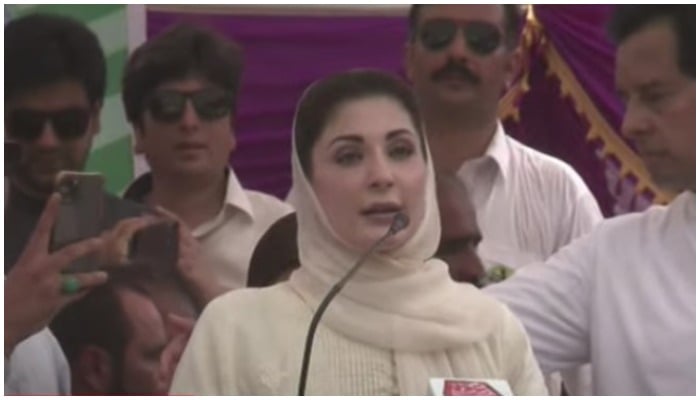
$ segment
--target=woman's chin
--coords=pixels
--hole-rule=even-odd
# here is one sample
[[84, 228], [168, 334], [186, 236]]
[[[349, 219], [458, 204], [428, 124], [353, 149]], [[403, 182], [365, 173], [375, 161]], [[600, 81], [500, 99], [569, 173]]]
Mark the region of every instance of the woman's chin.
[[[352, 233], [352, 237], [347, 237], [346, 243], [352, 250], [362, 254], [367, 251], [384, 237], [388, 233], [388, 228], [373, 226], [369, 226], [364, 229], [358, 229]], [[386, 254], [399, 249], [408, 239], [408, 231], [404, 230], [396, 234], [383, 239], [382, 243], [377, 247], [376, 252]]]
[[[400, 232], [393, 236], [386, 238], [382, 243], [377, 249], [377, 253], [384, 254], [390, 254], [395, 251], [401, 248], [405, 243], [407, 239], [405, 236], [405, 232]], [[378, 240], [382, 237], [380, 236], [375, 240]], [[374, 243], [372, 243], [368, 246], [370, 246]]]

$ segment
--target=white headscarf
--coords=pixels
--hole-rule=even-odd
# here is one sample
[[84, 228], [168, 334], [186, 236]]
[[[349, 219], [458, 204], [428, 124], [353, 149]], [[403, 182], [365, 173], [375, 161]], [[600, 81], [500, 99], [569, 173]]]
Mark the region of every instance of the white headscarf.
[[[321, 320], [321, 324], [351, 339], [385, 349], [396, 351], [399, 384], [402, 394], [427, 394], [422, 389], [430, 376], [453, 376], [446, 352], [484, 339], [494, 330], [496, 321], [492, 316], [499, 315], [498, 303], [486, 301], [472, 285], [455, 283], [449, 276], [447, 265], [440, 260], [432, 258], [438, 247], [441, 229], [435, 190], [435, 176], [428, 150], [428, 154], [425, 190], [425, 212], [422, 220], [409, 222], [420, 225], [411, 238], [402, 246], [389, 254], [375, 254], [368, 259], [330, 304]], [[297, 211], [300, 268], [291, 274], [289, 284], [314, 310], [334, 284], [338, 282], [362, 254], [348, 248], [330, 225], [301, 166], [293, 138], [292, 162], [293, 182], [288, 199]], [[307, 97], [305, 92], [299, 104]]]

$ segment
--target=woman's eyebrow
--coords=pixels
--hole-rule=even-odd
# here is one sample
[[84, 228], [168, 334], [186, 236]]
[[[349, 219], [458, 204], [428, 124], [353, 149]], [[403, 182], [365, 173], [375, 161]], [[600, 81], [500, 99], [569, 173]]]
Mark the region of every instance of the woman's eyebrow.
[[334, 144], [340, 141], [347, 141], [357, 143], [361, 143], [364, 141], [361, 135], [355, 134], [345, 134], [347, 135], [342, 135], [335, 138], [329, 143], [328, 147], [330, 147]]

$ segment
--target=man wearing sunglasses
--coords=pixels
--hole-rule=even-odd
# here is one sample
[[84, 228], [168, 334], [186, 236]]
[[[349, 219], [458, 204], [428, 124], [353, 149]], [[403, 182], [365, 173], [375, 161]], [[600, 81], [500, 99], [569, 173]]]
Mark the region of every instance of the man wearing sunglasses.
[[516, 71], [520, 31], [521, 13], [517, 5], [413, 5], [410, 11], [410, 39], [406, 46], [405, 60], [407, 74], [414, 86], [425, 121], [431, 149], [437, 168], [460, 177], [471, 193], [483, 239], [477, 248], [487, 270], [498, 268], [516, 269], [534, 261], [543, 261], [557, 250], [588, 231], [602, 219], [597, 202], [578, 174], [563, 162], [523, 145], [506, 134], [498, 116], [498, 102]]
[[236, 139], [233, 133], [234, 117], [242, 67], [241, 54], [236, 44], [205, 29], [188, 25], [178, 25], [148, 41], [133, 53], [125, 70], [123, 81], [123, 100], [127, 116], [135, 130], [135, 151], [144, 155], [152, 171], [137, 179], [126, 192], [125, 197], [153, 206], [160, 206], [175, 214], [192, 232], [184, 241], [201, 248], [202, 258], [188, 268], [180, 268], [180, 274], [202, 305], [226, 290], [245, 286], [250, 258], [256, 243], [271, 224], [291, 211], [290, 206], [269, 195], [243, 189], [229, 163], [229, 157], [236, 147]]
[[[82, 24], [69, 18], [49, 15], [30, 15], [10, 21], [5, 27], [4, 54], [5, 81], [4, 104], [5, 135], [6, 151], [15, 152], [5, 156], [14, 161], [5, 176], [6, 199], [5, 210], [5, 311], [24, 327], [43, 328], [60, 308], [86, 294], [91, 287], [105, 282], [108, 276], [102, 271], [67, 275], [63, 269], [86, 252], [76, 253], [76, 247], [91, 243], [93, 253], [102, 251], [103, 241], [88, 240], [49, 253], [50, 234], [56, 218], [59, 199], [51, 194], [54, 190], [54, 179], [60, 170], [83, 170], [94, 137], [100, 129], [99, 115], [105, 92], [106, 80], [105, 58], [96, 36]], [[69, 388], [69, 378], [53, 361], [64, 357], [51, 333], [45, 329], [39, 333], [9, 347], [6, 325], [6, 393], [25, 394], [50, 394], [65, 393]], [[104, 218], [99, 222], [107, 232], [119, 221], [141, 214], [142, 207], [104, 193]], [[8, 362], [8, 352], [13, 354]]]
[[[18, 161], [6, 178], [10, 182], [5, 224], [7, 233], [5, 237], [5, 268], [6, 274], [15, 263], [24, 248], [49, 196], [54, 190], [54, 180], [61, 170], [80, 171], [84, 169], [93, 139], [100, 129], [100, 112], [106, 89], [106, 64], [104, 54], [94, 33], [77, 21], [65, 17], [37, 14], [10, 21], [5, 28], [5, 140], [15, 143], [11, 151], [19, 151]], [[105, 193], [102, 226], [105, 231], [112, 229], [118, 222], [129, 220], [129, 227], [139, 220], [130, 218], [143, 214], [144, 208], [139, 205]]]

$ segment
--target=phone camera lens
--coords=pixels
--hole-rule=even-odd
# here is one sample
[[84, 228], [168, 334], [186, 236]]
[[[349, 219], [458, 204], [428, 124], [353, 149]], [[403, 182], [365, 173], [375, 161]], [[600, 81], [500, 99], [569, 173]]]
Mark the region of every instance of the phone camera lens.
[[74, 196], [76, 191], [78, 187], [78, 180], [74, 178], [64, 180], [64, 184], [60, 185], [59, 190], [60, 195], [63, 199], [67, 200]]

